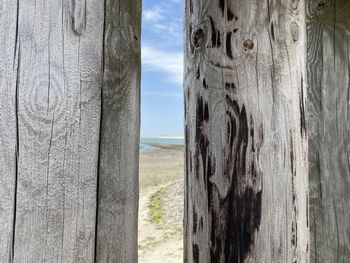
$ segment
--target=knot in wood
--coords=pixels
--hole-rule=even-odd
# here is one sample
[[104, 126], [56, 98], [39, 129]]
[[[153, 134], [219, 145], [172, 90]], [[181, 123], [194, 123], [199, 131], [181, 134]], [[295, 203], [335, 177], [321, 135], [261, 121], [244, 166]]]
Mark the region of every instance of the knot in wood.
[[247, 51], [251, 51], [254, 47], [254, 42], [252, 40], [248, 39], [244, 41], [243, 46], [244, 49], [247, 53]]
[[317, 10], [322, 10], [326, 7], [326, 3], [323, 1], [319, 1], [319, 2], [317, 6]]
[[203, 28], [202, 27], [198, 27], [197, 29], [196, 27], [192, 34], [192, 37], [191, 35], [193, 45], [196, 49], [200, 48], [203, 44], [205, 40], [205, 32]]
[[290, 30], [291, 36], [293, 40], [294, 42], [295, 40], [295, 42], [299, 40], [299, 27], [297, 23], [296, 22], [292, 22], [290, 25]]
[[328, 0], [309, 0], [308, 6], [307, 10], [310, 17], [314, 17], [320, 15], [324, 15], [327, 11], [332, 5], [332, 3]]

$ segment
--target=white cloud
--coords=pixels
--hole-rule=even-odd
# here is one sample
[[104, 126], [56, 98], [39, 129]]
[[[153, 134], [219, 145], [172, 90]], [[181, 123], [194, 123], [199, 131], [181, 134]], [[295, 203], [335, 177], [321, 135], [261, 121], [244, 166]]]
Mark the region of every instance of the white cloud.
[[[181, 13], [178, 12], [179, 7], [179, 3], [175, 0], [167, 0], [170, 2], [164, 2], [153, 6], [143, 11], [143, 25], [144, 32], [153, 32], [151, 33], [157, 40], [157, 45], [161, 41], [168, 47], [172, 46], [173, 47], [177, 46], [182, 45], [182, 39], [183, 29]], [[148, 37], [145, 33], [143, 36], [150, 42], [153, 39], [148, 39]]]
[[162, 51], [153, 47], [142, 45], [142, 63], [145, 70], [160, 71], [166, 74], [168, 78], [168, 80], [174, 83], [182, 85], [183, 81], [183, 52], [176, 52]]
[[143, 15], [144, 19], [149, 21], [156, 22], [164, 19], [165, 18], [164, 14], [164, 10], [160, 5], [156, 5], [151, 8], [152, 9], [145, 10], [143, 11]]
[[171, 97], [182, 98], [183, 96], [184, 95], [180, 92], [175, 93], [173, 92], [144, 92], [144, 95], [150, 96], [154, 96]]

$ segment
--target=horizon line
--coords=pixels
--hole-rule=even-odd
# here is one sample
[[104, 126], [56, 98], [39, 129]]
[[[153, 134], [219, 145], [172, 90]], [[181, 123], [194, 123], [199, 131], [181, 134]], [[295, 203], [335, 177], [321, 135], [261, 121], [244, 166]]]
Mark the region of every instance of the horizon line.
[[141, 140], [142, 138], [145, 139], [184, 139], [184, 136], [141, 136]]

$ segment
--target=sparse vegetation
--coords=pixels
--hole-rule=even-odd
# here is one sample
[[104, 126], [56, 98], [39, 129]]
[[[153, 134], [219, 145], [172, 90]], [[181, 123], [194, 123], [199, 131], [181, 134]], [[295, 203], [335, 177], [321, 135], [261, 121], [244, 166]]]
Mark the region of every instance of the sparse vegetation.
[[161, 196], [163, 193], [165, 188], [163, 187], [150, 196], [148, 207], [149, 212], [148, 210], [149, 222], [150, 222], [154, 224], [157, 224], [158, 227], [161, 227], [165, 222], [165, 213], [162, 209], [162, 205]]
[[183, 161], [184, 155], [182, 147], [172, 146], [168, 148], [158, 147], [154, 150], [149, 150], [141, 153], [140, 160], [140, 197], [139, 242], [139, 263], [157, 263], [161, 262], [174, 263], [178, 263], [182, 262], [183, 254], [183, 238], [182, 234], [183, 214], [183, 178], [184, 170]]

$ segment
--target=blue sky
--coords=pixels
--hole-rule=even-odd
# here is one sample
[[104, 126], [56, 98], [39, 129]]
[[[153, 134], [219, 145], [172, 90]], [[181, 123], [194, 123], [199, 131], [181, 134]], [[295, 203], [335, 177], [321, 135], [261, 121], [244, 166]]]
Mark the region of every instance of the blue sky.
[[182, 0], [143, 0], [142, 39], [142, 70], [141, 93], [141, 136], [183, 136], [183, 89], [182, 85], [183, 59], [183, 50], [182, 15], [183, 11], [182, 4]]

